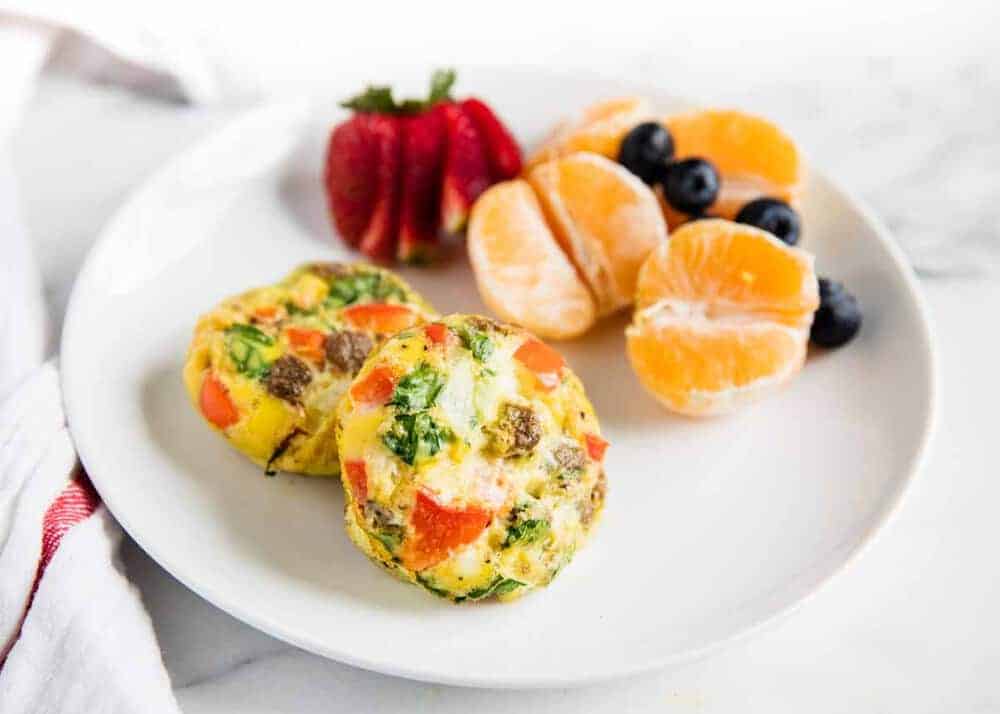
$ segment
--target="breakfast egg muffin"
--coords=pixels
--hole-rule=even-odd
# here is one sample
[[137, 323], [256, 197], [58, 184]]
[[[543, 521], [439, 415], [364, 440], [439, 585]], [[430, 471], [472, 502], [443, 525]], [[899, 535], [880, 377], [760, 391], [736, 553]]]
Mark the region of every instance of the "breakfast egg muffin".
[[602, 439], [598, 421], [581, 383], [557, 352], [525, 331], [478, 316], [455, 315], [394, 335], [366, 362], [337, 409], [337, 435], [346, 501], [345, 521], [350, 537], [368, 556], [402, 578], [456, 602], [494, 597], [506, 601], [548, 584], [584, 544], [602, 509], [607, 488], [602, 460], [607, 443]]
[[279, 470], [315, 475], [335, 475], [340, 472], [333, 427], [335, 406], [370, 353], [390, 335], [433, 318], [435, 314], [430, 305], [394, 273], [365, 264], [314, 263], [301, 266], [276, 285], [258, 288], [228, 299], [198, 320], [182, 376], [193, 404], [206, 421], [240, 451], [271, 474]]

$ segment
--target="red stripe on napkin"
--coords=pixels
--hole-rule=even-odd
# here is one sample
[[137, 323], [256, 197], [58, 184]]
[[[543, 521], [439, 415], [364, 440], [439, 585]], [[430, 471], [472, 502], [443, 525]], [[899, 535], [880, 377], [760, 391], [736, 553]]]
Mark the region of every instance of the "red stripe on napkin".
[[43, 519], [42, 534], [42, 551], [32, 591], [33, 596], [44, 572], [55, 553], [63, 537], [72, 527], [92, 514], [100, 503], [100, 499], [81, 466], [76, 471], [73, 478], [48, 508]]
[[70, 481], [46, 510], [43, 518], [41, 539], [42, 543], [41, 553], [34, 580], [17, 632], [0, 652], [0, 667], [1, 669], [10, 650], [19, 637], [21, 628], [30, 608], [44, 572], [55, 554], [65, 534], [75, 525], [92, 515], [100, 504], [101, 500], [83, 469], [78, 465]]

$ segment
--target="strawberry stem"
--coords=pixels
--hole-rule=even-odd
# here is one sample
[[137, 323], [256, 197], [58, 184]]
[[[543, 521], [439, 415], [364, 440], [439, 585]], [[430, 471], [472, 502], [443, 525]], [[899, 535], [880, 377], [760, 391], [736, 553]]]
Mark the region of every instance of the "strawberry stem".
[[427, 102], [431, 105], [440, 101], [451, 99], [450, 93], [457, 77], [456, 71], [452, 68], [435, 70], [431, 77], [430, 90]]
[[398, 102], [394, 99], [391, 86], [370, 85], [361, 93], [341, 103], [340, 106], [358, 112], [366, 112], [399, 115], [409, 115], [419, 113], [439, 102], [451, 99], [451, 91], [457, 76], [454, 69], [439, 69], [432, 73], [428, 97], [424, 100], [408, 99]]

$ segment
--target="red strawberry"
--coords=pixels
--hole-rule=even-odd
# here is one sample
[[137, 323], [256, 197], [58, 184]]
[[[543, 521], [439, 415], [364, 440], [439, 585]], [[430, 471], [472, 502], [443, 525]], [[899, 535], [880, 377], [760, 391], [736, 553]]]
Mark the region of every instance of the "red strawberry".
[[431, 110], [417, 115], [402, 118], [402, 189], [399, 240], [396, 256], [403, 261], [421, 263], [429, 262], [437, 250], [442, 171], [445, 145], [445, 130], [441, 113]]
[[465, 112], [460, 104], [448, 103], [439, 105], [447, 130], [448, 144], [445, 162], [441, 201], [441, 221], [443, 229], [449, 233], [457, 233], [465, 227], [472, 205], [478, 197], [490, 184], [490, 172], [482, 140], [470, 116]]
[[488, 105], [476, 98], [468, 98], [461, 103], [464, 110], [472, 119], [484, 142], [493, 180], [500, 181], [511, 179], [519, 175], [522, 167], [522, 158], [520, 149], [514, 138]]
[[324, 178], [332, 220], [344, 239], [372, 258], [425, 262], [436, 256], [441, 232], [458, 233], [466, 224], [472, 204], [492, 182], [515, 177], [521, 169], [521, 152], [511, 135], [488, 106], [476, 98], [457, 103], [449, 96], [456, 77], [453, 70], [439, 70], [433, 74], [427, 98], [396, 101], [389, 86], [369, 86], [365, 91], [340, 105], [356, 112], [352, 118], [336, 127], [330, 136]]
[[376, 167], [375, 186], [376, 196], [372, 213], [368, 224], [360, 238], [359, 246], [362, 253], [374, 259], [389, 259], [395, 256], [399, 219], [401, 160], [401, 124], [397, 117], [384, 114], [373, 114], [367, 116], [376, 142]]
[[377, 139], [370, 125], [371, 115], [359, 114], [335, 127], [330, 137], [325, 166], [324, 179], [331, 216], [340, 235], [351, 244], [357, 246], [373, 212], [376, 198], [377, 154]]

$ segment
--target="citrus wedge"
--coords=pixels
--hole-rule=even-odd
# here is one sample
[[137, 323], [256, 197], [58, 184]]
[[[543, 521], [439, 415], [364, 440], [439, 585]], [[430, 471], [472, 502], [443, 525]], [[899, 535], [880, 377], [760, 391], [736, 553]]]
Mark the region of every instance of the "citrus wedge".
[[616, 157], [622, 137], [635, 125], [653, 117], [650, 101], [640, 97], [622, 97], [603, 101], [587, 107], [577, 116], [562, 122], [529, 158], [526, 164], [527, 168], [561, 156], [579, 151], [590, 151], [611, 158]]
[[541, 336], [556, 339], [577, 336], [587, 330], [596, 320], [596, 307], [592, 294], [562, 250], [546, 222], [542, 208], [530, 184], [526, 181], [518, 179], [497, 184], [485, 192], [473, 207], [467, 234], [469, 254], [481, 296], [493, 312], [503, 319], [523, 326]]
[[819, 300], [812, 255], [787, 245], [762, 230], [720, 219], [709, 219], [686, 223], [648, 257], [639, 274], [636, 315], [626, 332], [628, 352], [635, 371], [643, 385], [670, 410], [689, 415], [723, 414], [759, 397], [789, 380], [801, 367], [805, 358], [810, 325]]
[[[719, 197], [709, 211], [710, 215], [732, 219], [746, 203], [764, 196], [779, 198], [797, 208], [804, 186], [805, 166], [796, 144], [778, 127], [766, 119], [736, 110], [709, 109], [693, 111], [670, 116], [662, 120], [674, 139], [676, 160], [694, 157], [707, 158], [718, 170], [722, 180]], [[685, 221], [687, 217], [666, 206], [666, 213], [671, 229]]]
[[655, 196], [644, 183], [619, 164], [595, 153], [579, 152], [535, 166], [528, 174], [528, 179], [537, 192], [555, 236], [591, 289], [596, 299], [598, 315], [606, 315], [632, 303], [634, 298], [639, 269], [651, 251], [667, 239], [667, 230], [663, 215]]

